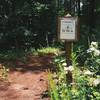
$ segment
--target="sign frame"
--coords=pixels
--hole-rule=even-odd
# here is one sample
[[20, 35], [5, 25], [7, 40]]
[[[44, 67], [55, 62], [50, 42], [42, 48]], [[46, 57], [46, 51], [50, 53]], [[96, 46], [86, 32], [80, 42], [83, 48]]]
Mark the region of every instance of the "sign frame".
[[[58, 17], [58, 37], [60, 40], [64, 40], [68, 42], [74, 42], [74, 41], [77, 41], [79, 39], [79, 20], [78, 20], [78, 17], [66, 16], [65, 17]], [[66, 24], [69, 19], [69, 21], [74, 21], [74, 24], [75, 26], [74, 26], [74, 31], [75, 33], [72, 34], [74, 35], [74, 38], [68, 38], [67, 36], [68, 36], [69, 33], [68, 32], [66, 32], [66, 35], [64, 35], [64, 38], [62, 37], [63, 34], [65, 34], [65, 33], [61, 33], [62, 31], [61, 31], [61, 27], [63, 26], [61, 25], [62, 24], [61, 22], [63, 20], [63, 22], [66, 21]], [[69, 35], [69, 37], [71, 37], [71, 35]], [[65, 37], [66, 36], [66, 37]]]

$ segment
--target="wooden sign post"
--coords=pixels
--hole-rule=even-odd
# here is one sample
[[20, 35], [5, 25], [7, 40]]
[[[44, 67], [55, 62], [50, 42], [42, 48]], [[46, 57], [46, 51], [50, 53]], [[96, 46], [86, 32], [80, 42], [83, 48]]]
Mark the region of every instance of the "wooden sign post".
[[[59, 18], [59, 28], [58, 26], [59, 32], [59, 38], [60, 40], [64, 40], [65, 42], [65, 46], [66, 56], [66, 60], [67, 66], [66, 67], [72, 66], [72, 60], [71, 56], [72, 44], [73, 42], [77, 41], [78, 37], [78, 31], [77, 33], [78, 29], [78, 18], [77, 17], [73, 17], [69, 14], [68, 14], [64, 17]], [[69, 69], [67, 76], [67, 78], [70, 84], [72, 81], [72, 74], [70, 70]]]

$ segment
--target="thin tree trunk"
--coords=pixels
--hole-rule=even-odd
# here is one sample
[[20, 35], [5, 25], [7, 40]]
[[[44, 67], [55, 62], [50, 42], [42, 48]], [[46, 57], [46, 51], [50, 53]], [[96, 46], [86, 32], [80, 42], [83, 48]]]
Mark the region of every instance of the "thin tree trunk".
[[94, 12], [95, 4], [95, 0], [90, 0], [89, 13], [89, 33], [90, 35], [89, 36], [90, 40], [93, 40], [94, 36], [93, 37], [94, 30], [95, 25], [94, 27], [95, 24], [95, 16]]
[[95, 22], [94, 10], [95, 4], [95, 0], [90, 0], [90, 5], [89, 9], [90, 7], [89, 12], [90, 10], [89, 17], [89, 21], [90, 31], [89, 29], [90, 33], [93, 32], [93, 30]]
[[78, 17], [80, 17], [80, 0], [78, 0]]

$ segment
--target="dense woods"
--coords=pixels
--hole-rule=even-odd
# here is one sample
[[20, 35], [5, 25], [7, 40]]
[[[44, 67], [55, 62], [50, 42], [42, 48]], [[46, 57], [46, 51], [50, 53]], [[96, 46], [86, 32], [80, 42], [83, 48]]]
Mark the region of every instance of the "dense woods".
[[[42, 100], [96, 100], [100, 100], [100, 0], [0, 0], [0, 100]], [[70, 21], [63, 20], [59, 25], [59, 19], [67, 14], [72, 16]], [[64, 40], [58, 39], [58, 32], [60, 24], [63, 26], [60, 33], [65, 34], [61, 36], [68, 39]], [[78, 28], [79, 32], [79, 40], [74, 42], [68, 42], [69, 40], [77, 37], [75, 32]], [[71, 20], [78, 17], [78, 22], [75, 20]], [[78, 27], [76, 30], [74, 30], [75, 26]]]
[[57, 18], [58, 16], [62, 16], [68, 13], [71, 13], [73, 17], [74, 16], [79, 16], [80, 20], [80, 26], [81, 42], [87, 42], [88, 38], [91, 42], [91, 40], [98, 40], [99, 42], [100, 37], [99, 33], [100, 29], [99, 26], [100, 22], [98, 21], [100, 16], [100, 11], [99, 4], [100, 6], [100, 1], [94, 0], [51, 0], [52, 1], [46, 0], [0, 0], [0, 49], [16, 49], [14, 48], [21, 49], [25, 49], [33, 47], [37, 48], [38, 47], [42, 47], [54, 44], [57, 40]]

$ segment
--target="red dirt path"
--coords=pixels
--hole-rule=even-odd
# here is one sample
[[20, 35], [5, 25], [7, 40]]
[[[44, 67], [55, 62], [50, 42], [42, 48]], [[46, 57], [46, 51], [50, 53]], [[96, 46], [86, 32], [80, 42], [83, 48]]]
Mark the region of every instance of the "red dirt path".
[[25, 63], [25, 64], [19, 61], [17, 61], [14, 63], [16, 66], [15, 68], [11, 67], [9, 72], [8, 75], [8, 81], [10, 82], [4, 82], [0, 81], [0, 100], [50, 100], [50, 98], [45, 96], [43, 98], [43, 93], [48, 90], [47, 72], [46, 70], [50, 69], [50, 70], [54, 69], [51, 67], [53, 66], [51, 61], [52, 59], [52, 57], [51, 56], [47, 56], [41, 57], [36, 56], [34, 57], [30, 56], [28, 57], [27, 58], [27, 63]]

